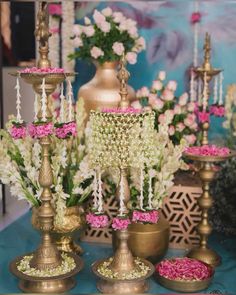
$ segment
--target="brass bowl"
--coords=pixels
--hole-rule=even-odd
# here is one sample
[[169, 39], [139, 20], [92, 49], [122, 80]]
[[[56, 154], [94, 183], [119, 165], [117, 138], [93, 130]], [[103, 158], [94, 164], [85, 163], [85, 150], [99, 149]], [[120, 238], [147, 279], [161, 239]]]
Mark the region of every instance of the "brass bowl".
[[214, 275], [214, 271], [212, 269], [212, 274], [210, 278], [204, 280], [198, 281], [190, 281], [178, 280], [174, 280], [168, 279], [162, 276], [161, 277], [157, 271], [156, 274], [156, 278], [159, 284], [168, 289], [173, 290], [179, 292], [187, 293], [190, 292], [197, 292], [208, 288], [208, 287], [211, 283]]

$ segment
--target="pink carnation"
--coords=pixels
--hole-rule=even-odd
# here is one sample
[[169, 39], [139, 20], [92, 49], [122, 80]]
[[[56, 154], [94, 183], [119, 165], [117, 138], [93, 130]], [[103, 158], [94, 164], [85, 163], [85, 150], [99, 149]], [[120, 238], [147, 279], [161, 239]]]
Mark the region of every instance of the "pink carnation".
[[14, 139], [18, 139], [25, 138], [27, 134], [26, 133], [26, 127], [21, 125], [17, 126], [15, 125], [13, 125], [10, 130], [11, 137], [12, 136]]
[[116, 55], [121, 56], [123, 53], [125, 49], [123, 43], [119, 42], [115, 42], [112, 47], [113, 50], [115, 54], [118, 54]]
[[108, 226], [108, 221], [109, 223], [108, 216], [104, 214], [100, 214], [88, 213], [86, 216], [86, 220], [89, 225], [91, 225], [91, 227], [98, 228], [102, 228]]
[[176, 91], [177, 87], [177, 82], [173, 80], [172, 80], [170, 81], [169, 81], [166, 87], [170, 90], [172, 91]]
[[152, 88], [153, 90], [158, 91], [162, 89], [163, 85], [161, 81], [159, 80], [154, 80], [152, 84]]
[[210, 120], [210, 113], [205, 111], [198, 111], [198, 114], [197, 112], [199, 122], [202, 123], [209, 122]]
[[164, 114], [160, 114], [158, 118], [158, 122], [161, 124], [164, 124], [166, 120], [166, 116]]
[[87, 37], [92, 37], [94, 35], [95, 31], [94, 27], [91, 25], [83, 27], [83, 31]]
[[181, 132], [185, 129], [185, 125], [181, 122], [179, 122], [176, 126], [176, 130], [179, 132]]
[[29, 125], [28, 130], [29, 133], [32, 138], [40, 138], [53, 134], [53, 125], [50, 121], [50, 123], [42, 124], [35, 124], [33, 123]]
[[152, 107], [157, 110], [161, 110], [163, 108], [164, 104], [164, 102], [160, 99], [158, 98], [153, 102]]
[[163, 92], [162, 95], [163, 100], [168, 101], [172, 101], [174, 99], [174, 95], [173, 91], [170, 90], [166, 88]]
[[182, 113], [181, 106], [177, 104], [174, 106], [174, 113], [177, 114], [181, 114]]
[[146, 211], [134, 210], [132, 216], [132, 220], [133, 222], [150, 223], [157, 223], [159, 219], [159, 214], [157, 210]]
[[175, 133], [175, 128], [172, 124], [171, 126], [170, 124], [168, 132], [170, 136], [173, 136]]
[[94, 45], [90, 51], [91, 55], [94, 59], [96, 59], [101, 56], [104, 56], [104, 54], [103, 50], [102, 50], [99, 48], [95, 46]]
[[98, 25], [98, 26], [101, 30], [101, 31], [105, 33], [109, 33], [111, 29], [111, 26], [109, 22], [105, 21]]
[[120, 216], [113, 218], [112, 223], [112, 228], [115, 230], [122, 230], [127, 229], [128, 225], [131, 223], [129, 218], [125, 217], [124, 218], [122, 217], [118, 217]]

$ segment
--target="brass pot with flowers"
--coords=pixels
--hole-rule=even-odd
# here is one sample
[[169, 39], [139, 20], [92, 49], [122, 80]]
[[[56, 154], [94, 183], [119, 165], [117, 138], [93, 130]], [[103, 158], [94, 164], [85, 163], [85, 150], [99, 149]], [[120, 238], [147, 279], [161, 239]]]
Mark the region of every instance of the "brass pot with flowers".
[[[75, 119], [71, 122], [61, 124], [55, 123], [53, 129], [51, 136], [52, 143], [50, 152], [53, 175], [53, 184], [51, 188], [53, 199], [52, 204], [55, 212], [54, 227], [53, 231], [55, 239], [59, 249], [63, 251], [74, 252], [81, 255], [82, 249], [74, 242], [73, 238], [79, 230], [83, 230], [85, 223], [83, 205], [85, 201], [89, 196], [91, 191], [92, 176], [87, 172], [86, 167], [87, 163], [86, 156], [85, 127], [85, 116], [83, 99], [76, 103], [76, 112]], [[37, 215], [40, 204], [40, 197], [42, 190], [39, 185], [38, 180], [39, 172], [41, 164], [41, 146], [32, 131], [34, 127], [30, 126], [28, 128], [29, 132], [22, 133], [20, 137], [13, 132], [14, 128], [14, 118], [10, 118], [6, 126], [6, 130], [0, 130], [1, 139], [0, 142], [0, 178], [3, 183], [9, 185], [11, 194], [19, 199], [25, 199], [32, 208], [32, 223], [35, 228], [39, 228]], [[67, 116], [67, 107], [65, 104], [65, 116]]]
[[[118, 107], [120, 100], [120, 89], [119, 82], [117, 78], [117, 65], [123, 54], [129, 64], [136, 64], [138, 53], [145, 49], [145, 42], [144, 38], [139, 36], [138, 32], [137, 23], [133, 19], [127, 18], [120, 12], [114, 12], [109, 6], [101, 11], [95, 10], [92, 17], [92, 20], [87, 17], [84, 18], [84, 25], [76, 24], [74, 26], [74, 34], [72, 38], [76, 49], [69, 57], [93, 62], [96, 67], [96, 73], [92, 80], [82, 86], [79, 90], [78, 97], [83, 97], [85, 101], [85, 108], [88, 115], [90, 110], [95, 110], [99, 108], [107, 108]], [[128, 85], [128, 99], [132, 101], [135, 99], [135, 91]]]

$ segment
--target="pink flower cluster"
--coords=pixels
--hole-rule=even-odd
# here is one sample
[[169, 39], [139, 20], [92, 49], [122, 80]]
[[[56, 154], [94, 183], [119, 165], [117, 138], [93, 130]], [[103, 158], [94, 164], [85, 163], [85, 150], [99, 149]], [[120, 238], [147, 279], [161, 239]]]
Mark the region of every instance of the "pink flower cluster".
[[225, 107], [222, 105], [212, 105], [210, 108], [210, 114], [215, 116], [218, 117], [223, 117], [225, 114]]
[[117, 108], [104, 108], [103, 107], [102, 112], [107, 113], [111, 113], [126, 114], [140, 113], [141, 111], [138, 109], [136, 109], [132, 107], [129, 107], [125, 109]]
[[210, 120], [210, 113], [205, 111], [197, 111], [197, 114], [199, 122], [202, 123], [209, 122]]
[[62, 68], [45, 68], [43, 69], [35, 67], [31, 67], [33, 68], [26, 68], [20, 71], [20, 73], [39, 73], [43, 74], [50, 73], [64, 73], [64, 69]]
[[76, 122], [74, 121], [71, 122], [62, 124], [61, 126], [57, 127], [55, 127], [55, 135], [59, 138], [63, 139], [66, 138], [71, 135], [75, 137], [77, 134]]
[[157, 210], [145, 211], [138, 210], [134, 210], [132, 216], [132, 221], [135, 222], [148, 223], [152, 223], [154, 224], [158, 222], [159, 218], [159, 212]]
[[200, 281], [205, 280], [210, 278], [213, 274], [212, 268], [208, 265], [198, 260], [184, 257], [185, 258], [180, 258], [166, 259], [162, 261], [158, 264], [156, 266], [156, 272], [161, 276], [168, 279], [173, 280], [195, 281], [194, 280]]
[[48, 7], [48, 11], [50, 15], [57, 16], [61, 16], [62, 14], [62, 9], [61, 4], [49, 4]]
[[193, 24], [197, 23], [201, 21], [201, 18], [202, 16], [200, 12], [194, 12], [193, 14], [192, 12], [191, 19], [191, 24]]
[[41, 124], [35, 124], [33, 123], [29, 125], [28, 130], [29, 133], [32, 138], [40, 138], [53, 134], [53, 125], [50, 121], [49, 123]]
[[127, 229], [128, 226], [131, 222], [129, 218], [127, 217], [118, 217], [120, 216], [113, 218], [112, 223], [112, 228], [115, 230], [122, 230]]
[[25, 126], [21, 125], [17, 126], [18, 125], [13, 125], [10, 130], [10, 132], [11, 136], [15, 139], [18, 139], [25, 138], [27, 134], [27, 130]]
[[185, 151], [186, 154], [201, 156], [226, 156], [230, 154], [230, 149], [226, 147], [218, 147], [214, 145], [202, 145], [204, 146], [199, 146], [187, 147]]
[[108, 226], [108, 216], [104, 214], [98, 214], [92, 213], [88, 213], [86, 216], [86, 220], [88, 224], [95, 228], [102, 228]]

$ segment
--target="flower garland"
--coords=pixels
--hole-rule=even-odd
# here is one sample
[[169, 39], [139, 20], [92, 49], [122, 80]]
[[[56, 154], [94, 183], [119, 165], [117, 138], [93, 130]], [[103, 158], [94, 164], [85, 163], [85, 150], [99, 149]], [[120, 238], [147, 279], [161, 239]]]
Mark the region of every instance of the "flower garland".
[[138, 223], [137, 222], [145, 223], [149, 223], [154, 224], [158, 222], [159, 218], [160, 218], [159, 213], [157, 210], [144, 211], [138, 210], [134, 210], [132, 216], [132, 222]]
[[92, 213], [91, 212], [86, 215], [86, 220], [88, 224], [95, 228], [100, 228], [107, 227], [109, 222], [108, 216], [104, 214], [100, 214]]
[[21, 139], [26, 137], [27, 135], [27, 130], [25, 124], [26, 123], [21, 123], [13, 122], [13, 126], [10, 129], [10, 133], [12, 137], [12, 138], [17, 139]]
[[185, 149], [185, 153], [187, 154], [199, 156], [226, 156], [230, 154], [230, 149], [226, 147], [218, 147], [214, 145], [204, 145], [202, 146], [198, 146], [188, 147]]
[[60, 68], [54, 67], [45, 68], [41, 69], [43, 68], [31, 67], [33, 68], [26, 68], [22, 70], [19, 71], [19, 73], [32, 73], [32, 74], [36, 73], [39, 74], [37, 73], [46, 74], [54, 74], [63, 73], [65, 72], [64, 68]]
[[77, 133], [76, 122], [74, 121], [66, 123], [57, 123], [54, 125], [55, 129], [55, 135], [59, 138], [64, 139], [69, 137], [70, 136], [76, 137]]
[[111, 225], [114, 230], [123, 230], [127, 229], [129, 224], [131, 224], [131, 222], [128, 216], [118, 216], [114, 218], [113, 217], [112, 224], [113, 225]]
[[42, 138], [46, 136], [54, 134], [53, 133], [53, 123], [51, 122], [47, 123], [33, 123], [29, 124], [28, 129], [29, 135], [33, 138]]

